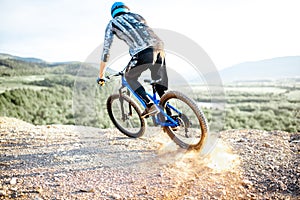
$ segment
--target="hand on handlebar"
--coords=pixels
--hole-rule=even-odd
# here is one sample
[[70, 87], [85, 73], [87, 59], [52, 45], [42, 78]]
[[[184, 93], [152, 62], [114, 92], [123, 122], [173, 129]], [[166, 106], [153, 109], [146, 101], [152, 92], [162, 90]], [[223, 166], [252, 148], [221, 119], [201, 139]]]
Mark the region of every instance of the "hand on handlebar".
[[103, 86], [104, 86], [106, 81], [104, 80], [106, 79], [103, 79], [99, 77], [98, 77], [96, 82], [97, 82], [98, 85]]

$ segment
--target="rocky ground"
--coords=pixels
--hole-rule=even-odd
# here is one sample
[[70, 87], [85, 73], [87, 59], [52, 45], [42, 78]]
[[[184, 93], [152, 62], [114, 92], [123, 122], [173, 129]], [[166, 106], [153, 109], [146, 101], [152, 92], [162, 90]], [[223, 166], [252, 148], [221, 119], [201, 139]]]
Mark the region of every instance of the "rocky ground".
[[269, 132], [254, 130], [233, 130], [220, 133], [217, 145], [209, 155], [203, 155], [198, 152], [187, 152], [180, 149], [159, 129], [151, 129], [140, 139], [130, 139], [114, 129], [104, 130], [88, 127], [63, 126], [59, 125], [43, 126], [34, 126], [13, 118], [0, 118], [0, 199], [146, 199], [300, 199], [300, 133], [291, 134], [279, 131]]

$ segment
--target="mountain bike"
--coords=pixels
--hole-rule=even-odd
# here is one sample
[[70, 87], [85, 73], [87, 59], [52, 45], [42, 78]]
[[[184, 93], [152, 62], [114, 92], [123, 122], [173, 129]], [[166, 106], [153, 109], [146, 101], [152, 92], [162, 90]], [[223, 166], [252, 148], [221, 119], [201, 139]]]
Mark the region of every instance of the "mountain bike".
[[[182, 148], [189, 150], [199, 150], [204, 146], [208, 131], [207, 121], [203, 113], [194, 101], [179, 91], [167, 91], [159, 100], [157, 97], [158, 95], [154, 86], [160, 82], [160, 80], [153, 80], [145, 79], [144, 82], [150, 84], [152, 87], [152, 94], [148, 93], [147, 94], [159, 111], [159, 113], [152, 117], [155, 126], [161, 126], [163, 129], [174, 142]], [[129, 137], [137, 138], [142, 136], [145, 132], [146, 128], [146, 119], [140, 117], [142, 112], [138, 102], [146, 109], [146, 105], [139, 95], [135, 93], [126, 80], [125, 75], [125, 69], [117, 73], [106, 76], [108, 80], [115, 76], [121, 76], [121, 86], [116, 94], [113, 94], [109, 96], [106, 103], [109, 116], [111, 120], [118, 130]]]

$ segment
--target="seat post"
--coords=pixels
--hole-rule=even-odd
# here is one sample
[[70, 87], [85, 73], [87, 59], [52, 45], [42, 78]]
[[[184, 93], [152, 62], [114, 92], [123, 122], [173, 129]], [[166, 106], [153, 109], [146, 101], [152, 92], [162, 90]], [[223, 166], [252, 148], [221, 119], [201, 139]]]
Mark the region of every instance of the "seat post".
[[156, 84], [155, 83], [153, 84], [152, 85], [153, 94], [157, 93], [156, 92], [156, 87], [155, 86]]

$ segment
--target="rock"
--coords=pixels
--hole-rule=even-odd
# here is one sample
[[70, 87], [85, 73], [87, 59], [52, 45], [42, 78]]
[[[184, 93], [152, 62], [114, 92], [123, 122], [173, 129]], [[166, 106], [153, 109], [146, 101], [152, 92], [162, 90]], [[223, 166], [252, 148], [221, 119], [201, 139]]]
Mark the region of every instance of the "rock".
[[0, 190], [0, 197], [5, 197], [6, 195], [6, 191], [4, 190]]
[[1, 161], [0, 166], [9, 166], [11, 165], [7, 162], [2, 162]]
[[96, 191], [92, 188], [86, 188], [78, 190], [81, 192], [89, 193], [93, 193]]
[[42, 198], [38, 197], [37, 197], [33, 200], [44, 200]]
[[287, 186], [281, 181], [279, 181], [279, 183], [281, 190], [287, 190]]
[[18, 189], [13, 187], [9, 189], [11, 191], [16, 192], [17, 190]]
[[17, 191], [14, 191], [11, 195], [10, 194], [11, 198], [17, 198], [21, 196]]
[[121, 199], [121, 196], [118, 194], [114, 194], [110, 197], [113, 199]]
[[43, 191], [44, 190], [40, 187], [36, 187], [34, 191], [34, 193], [36, 193], [41, 194]]
[[236, 141], [236, 142], [240, 143], [247, 142], [247, 139], [243, 138], [241, 138]]
[[10, 180], [10, 185], [14, 185], [17, 184], [17, 179], [18, 178], [14, 177]]
[[273, 147], [274, 146], [269, 143], [267, 142], [266, 141], [263, 145], [264, 147], [269, 148]]

